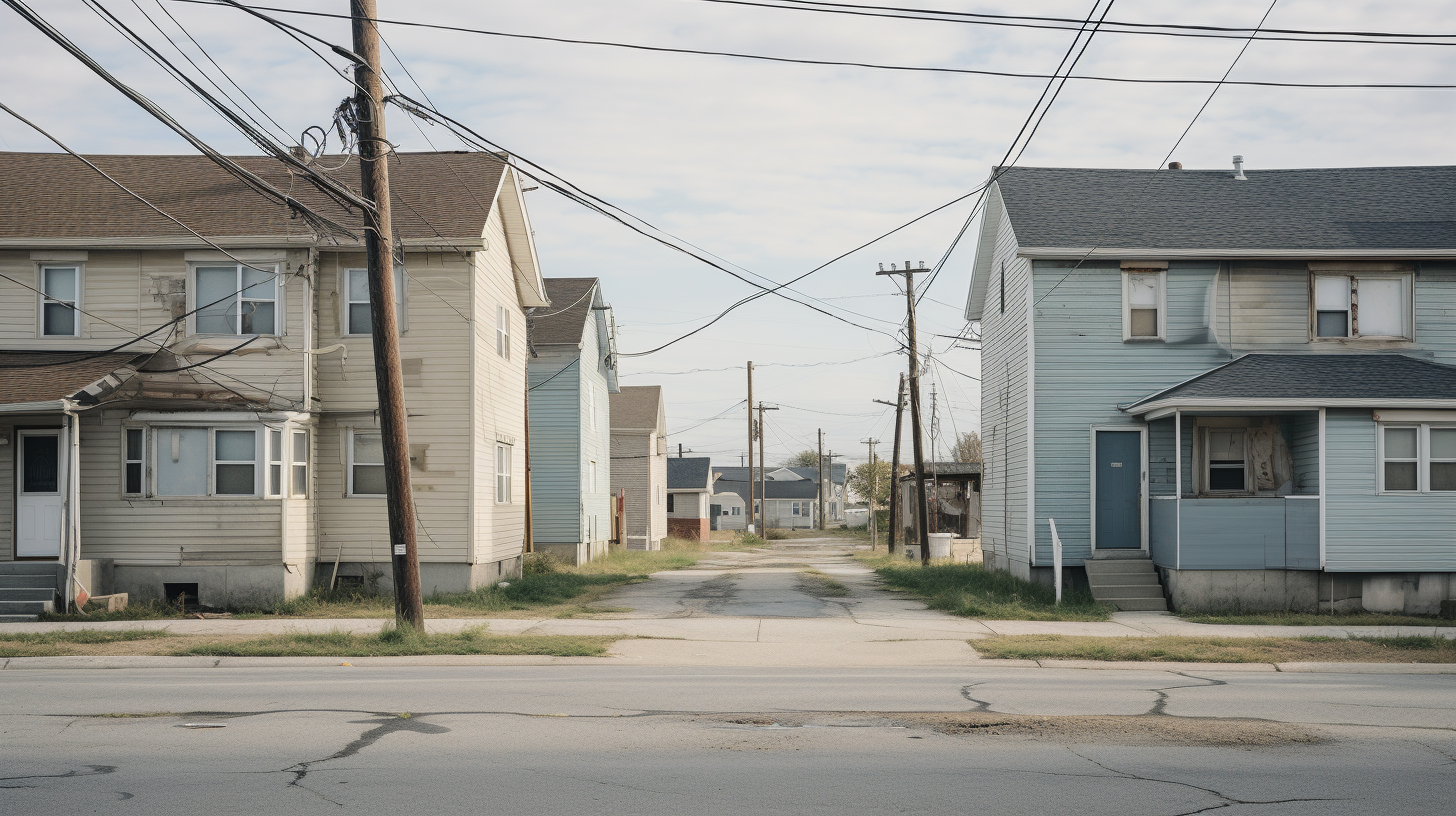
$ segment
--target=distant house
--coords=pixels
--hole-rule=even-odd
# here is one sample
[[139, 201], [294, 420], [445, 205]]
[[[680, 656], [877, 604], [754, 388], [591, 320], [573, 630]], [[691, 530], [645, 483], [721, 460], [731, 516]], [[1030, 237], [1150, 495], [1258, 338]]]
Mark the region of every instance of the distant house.
[[715, 483], [709, 507], [711, 530], [745, 530], [747, 520], [744, 498], [736, 493], [725, 489], [723, 485]]
[[611, 486], [613, 494], [624, 498], [626, 549], [658, 550], [667, 533], [667, 452], [665, 411], [661, 386], [622, 386], [619, 392], [610, 395], [611, 465]]
[[536, 551], [550, 553], [571, 564], [582, 564], [606, 552], [612, 533], [609, 395], [619, 390], [615, 362], [615, 334], [612, 313], [603, 300], [599, 281], [594, 278], [547, 278], [544, 286], [552, 304], [528, 314], [530, 357], [529, 361], [530, 465], [533, 542]]
[[[847, 464], [836, 463], [829, 466], [829, 478], [825, 497], [825, 518], [830, 525], [844, 524], [847, 491], [846, 482], [848, 471]], [[812, 497], [818, 502], [818, 490], [819, 470], [813, 467], [783, 466], [768, 469], [763, 474], [764, 482], [809, 482], [815, 486]], [[743, 497], [746, 501], [746, 485], [749, 478], [749, 468], [741, 466], [715, 467], [714, 472], [726, 483], [741, 483], [745, 485]], [[758, 479], [759, 469], [753, 468], [753, 479]], [[793, 490], [796, 497], [804, 491], [802, 487]], [[818, 518], [817, 505], [813, 517]], [[790, 514], [786, 517], [799, 518]]]
[[696, 541], [708, 541], [710, 528], [710, 511], [714, 479], [708, 458], [691, 458], [675, 457], [667, 460], [667, 522], [669, 535]]
[[[340, 577], [389, 589], [391, 560], [364, 248], [361, 213], [339, 206], [270, 157], [236, 157], [239, 164], [355, 233], [321, 238], [310, 224], [199, 156], [93, 156], [95, 165], [226, 249], [223, 253], [130, 196], [76, 158], [60, 154], [0, 153], [0, 563], [0, 573], [44, 569], [85, 574], [88, 593], [126, 592], [137, 598], [181, 597], [218, 607], [274, 603]], [[395, 295], [424, 593], [460, 592], [519, 574], [525, 529], [525, 309], [547, 303], [516, 169], [491, 154], [403, 153], [391, 166], [400, 265], [396, 265]], [[319, 165], [345, 186], [358, 183], [358, 166], [331, 158]], [[72, 596], [69, 575], [52, 587]]]
[[[771, 478], [777, 471], [769, 471], [765, 476], [762, 487], [767, 496], [766, 504], [760, 504], [759, 486], [756, 481], [752, 483], [754, 502], [753, 518], [757, 516], [759, 506], [764, 508], [764, 527], [771, 528], [802, 529], [817, 526], [818, 485], [813, 481], [795, 474], [787, 468], [780, 468], [777, 478]], [[731, 510], [734, 504], [722, 501], [719, 497], [726, 493], [735, 495], [746, 510], [750, 487], [747, 467], [726, 467], [713, 470], [717, 476], [714, 488], [718, 495], [714, 500]], [[739, 521], [731, 515], [725, 517], [720, 515], [720, 529], [744, 529], [750, 518]], [[754, 468], [753, 475], [758, 476], [758, 469]]]
[[986, 444], [982, 549], [988, 566], [1046, 582], [1052, 572], [1054, 519], [1066, 569], [1085, 570], [1094, 594], [1127, 609], [1263, 609], [1436, 613], [1456, 592], [1456, 291], [1456, 167], [1386, 167], [1249, 171], [1231, 170], [999, 169], [990, 184], [966, 316], [983, 327], [982, 435]]

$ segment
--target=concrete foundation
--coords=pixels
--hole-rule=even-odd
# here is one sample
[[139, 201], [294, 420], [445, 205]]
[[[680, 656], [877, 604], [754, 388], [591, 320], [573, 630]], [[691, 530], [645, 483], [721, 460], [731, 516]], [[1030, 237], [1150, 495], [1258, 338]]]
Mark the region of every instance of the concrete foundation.
[[314, 563], [307, 562], [300, 564], [240, 565], [231, 564], [164, 566], [114, 566], [111, 571], [111, 592], [126, 592], [134, 603], [166, 599], [166, 584], [197, 584], [197, 601], [206, 606], [231, 609], [247, 609], [262, 608], [304, 594], [312, 584]]
[[1158, 568], [1173, 609], [1180, 611], [1232, 612], [1237, 611], [1359, 612], [1363, 611], [1423, 615], [1438, 615], [1443, 601], [1456, 597], [1456, 581], [1451, 573], [1328, 573], [1294, 570], [1180, 570]]
[[[522, 556], [485, 564], [441, 563], [420, 563], [420, 571], [422, 594], [427, 600], [431, 595], [466, 592], [490, 586], [503, 580], [512, 580], [522, 575]], [[355, 585], [384, 594], [393, 594], [392, 564], [385, 562], [342, 562], [338, 572], [340, 585]], [[317, 578], [320, 585], [327, 586], [333, 573], [333, 565], [320, 563], [318, 569]]]

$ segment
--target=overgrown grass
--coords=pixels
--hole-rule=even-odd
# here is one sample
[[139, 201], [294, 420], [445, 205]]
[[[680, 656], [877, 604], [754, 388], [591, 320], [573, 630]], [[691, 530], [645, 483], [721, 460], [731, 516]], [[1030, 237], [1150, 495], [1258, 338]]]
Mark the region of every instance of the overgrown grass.
[[824, 598], [841, 597], [848, 597], [851, 593], [850, 589], [842, 583], [816, 570], [808, 570], [797, 574], [798, 587], [800, 591], [812, 596]]
[[1190, 622], [1210, 624], [1311, 626], [1417, 626], [1432, 627], [1456, 624], [1433, 617], [1376, 613], [1323, 614], [1294, 612], [1230, 612], [1226, 613], [1186, 612], [1177, 616]]
[[682, 569], [694, 565], [710, 549], [699, 542], [670, 537], [663, 542], [662, 549], [654, 551], [630, 550], [623, 548], [613, 548], [605, 555], [589, 563], [568, 569], [576, 574], [589, 575], [617, 574], [625, 577], [642, 576], [659, 571]]
[[[594, 599], [610, 589], [642, 577], [616, 572], [585, 573], [579, 572], [536, 572], [519, 578], [469, 592], [431, 595], [424, 600], [426, 617], [463, 617], [529, 611], [555, 617], [582, 613], [581, 605]], [[394, 613], [393, 597], [354, 589], [317, 589], [305, 595], [276, 605], [265, 615], [311, 618], [389, 617]]]
[[318, 634], [284, 634], [246, 640], [195, 645], [176, 651], [175, 655], [288, 657], [303, 656], [359, 657], [372, 656], [468, 655], [602, 656], [617, 638], [607, 637], [547, 636], [493, 636], [483, 627], [474, 627], [461, 632], [431, 634], [387, 626], [376, 634], [356, 634], [338, 631]]
[[75, 653], [74, 649], [64, 648], [73, 645], [93, 645], [165, 638], [170, 636], [168, 632], [155, 630], [76, 630], [33, 633], [0, 633], [0, 657], [51, 656]]
[[922, 567], [887, 556], [860, 558], [875, 567], [875, 572], [890, 586], [907, 591], [925, 600], [929, 607], [965, 617], [1006, 620], [1083, 621], [1106, 621], [1115, 609], [1112, 605], [1097, 602], [1086, 592], [1064, 592], [1062, 602], [1057, 605], [1053, 588], [1021, 579], [1001, 571], [988, 570], [978, 564], [934, 564]]
[[45, 622], [91, 622], [148, 620], [183, 618], [187, 614], [181, 606], [158, 600], [129, 603], [125, 609], [113, 612], [106, 611], [105, 603], [88, 602], [85, 608], [85, 614], [75, 613], [51, 613], [39, 615], [38, 620]]
[[1444, 638], [1417, 636], [1410, 637], [1341, 639], [1322, 637], [1288, 638], [1150, 637], [1090, 637], [1051, 635], [1025, 635], [1021, 636], [999, 636], [969, 641], [974, 650], [986, 658], [1038, 659], [1068, 659], [1110, 661], [1244, 663], [1321, 662], [1435, 663], [1456, 663], [1456, 643]]

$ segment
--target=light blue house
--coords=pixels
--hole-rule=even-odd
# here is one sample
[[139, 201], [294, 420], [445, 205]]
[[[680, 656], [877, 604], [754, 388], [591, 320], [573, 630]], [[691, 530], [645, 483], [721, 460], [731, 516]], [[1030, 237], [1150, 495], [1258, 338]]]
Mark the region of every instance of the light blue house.
[[983, 547], [988, 565], [1037, 580], [1051, 581], [1054, 521], [1073, 580], [1086, 576], [1095, 595], [1127, 609], [1216, 608], [1437, 612], [1456, 595], [1456, 239], [1456, 167], [1426, 167], [1248, 171], [1238, 159], [1232, 171], [1015, 168], [996, 172], [980, 237], [966, 317], [982, 326]]
[[596, 278], [546, 278], [545, 290], [552, 303], [530, 315], [528, 378], [531, 506], [534, 550], [552, 554], [570, 564], [584, 563], [606, 552], [612, 534], [609, 394], [618, 392], [614, 322], [610, 308], [604, 301]]

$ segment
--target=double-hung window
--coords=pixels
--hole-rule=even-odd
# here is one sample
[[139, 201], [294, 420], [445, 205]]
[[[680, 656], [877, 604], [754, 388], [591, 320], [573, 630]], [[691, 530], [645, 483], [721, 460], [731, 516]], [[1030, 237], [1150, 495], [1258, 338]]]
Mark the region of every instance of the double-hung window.
[[498, 356], [506, 359], [510, 359], [510, 314], [504, 305], [498, 305], [497, 312], [496, 343]]
[[1248, 488], [1247, 438], [1245, 428], [1204, 428], [1204, 440], [1205, 462], [1206, 460], [1205, 491], [1215, 493], [1246, 492]]
[[309, 442], [308, 432], [303, 430], [293, 430], [291, 434], [291, 476], [290, 495], [294, 497], [308, 497], [308, 476]]
[[80, 325], [79, 316], [81, 284], [81, 271], [79, 266], [43, 266], [40, 273], [41, 305], [41, 336], [78, 336]]
[[218, 430], [213, 431], [214, 464], [214, 493], [218, 495], [256, 495], [257, 433], [253, 430]]
[[145, 428], [125, 428], [124, 433], [123, 493], [127, 495], [141, 495], [145, 493]]
[[1385, 492], [1439, 492], [1456, 491], [1456, 427], [1425, 424], [1380, 426], [1380, 489]]
[[[372, 334], [372, 312], [370, 304], [368, 269], [345, 269], [344, 274], [345, 306], [344, 323], [346, 335], [368, 336]], [[400, 333], [407, 329], [406, 288], [406, 274], [403, 266], [395, 265], [394, 270], [394, 292], [397, 323]]]
[[1404, 274], [1360, 275], [1316, 274], [1313, 279], [1313, 331], [1317, 339], [1369, 338], [1388, 339], [1410, 339], [1412, 335], [1412, 276]]
[[243, 336], [281, 334], [277, 264], [232, 264], [199, 266], [195, 269], [194, 326], [196, 333]]
[[504, 504], [512, 503], [512, 480], [511, 476], [512, 456], [512, 446], [502, 443], [497, 443], [495, 457], [495, 499], [497, 503]]
[[1166, 270], [1152, 269], [1123, 269], [1123, 323], [1125, 340], [1164, 340], [1166, 335]]
[[364, 432], [351, 430], [348, 435], [349, 445], [349, 475], [348, 496], [382, 496], [386, 494], [386, 486], [382, 438], [380, 432]]
[[284, 478], [285, 474], [284, 465], [284, 431], [279, 429], [268, 429], [266, 433], [267, 437], [267, 482], [266, 495], [270, 497], [281, 497], [285, 491]]

